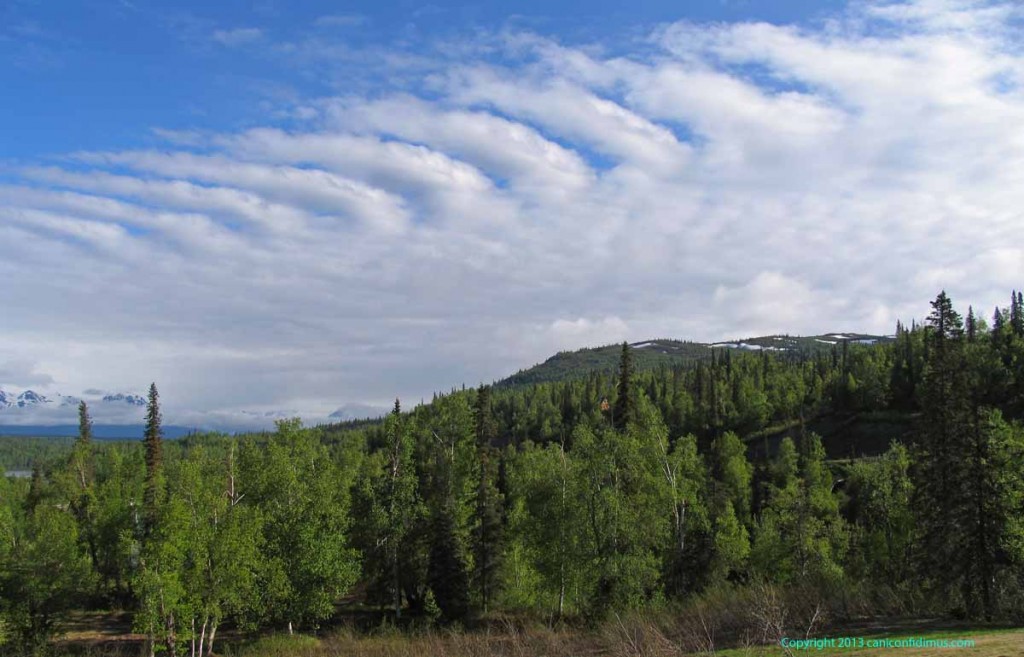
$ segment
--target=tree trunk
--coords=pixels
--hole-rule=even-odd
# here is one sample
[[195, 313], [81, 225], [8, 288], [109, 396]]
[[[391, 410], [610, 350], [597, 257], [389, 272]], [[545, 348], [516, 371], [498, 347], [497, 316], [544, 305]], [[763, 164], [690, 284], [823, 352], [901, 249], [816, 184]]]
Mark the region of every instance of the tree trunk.
[[564, 564], [560, 566], [560, 585], [559, 590], [558, 613], [558, 618], [561, 619], [563, 615], [564, 608], [565, 592], [564, 569]]
[[210, 631], [208, 639], [207, 656], [205, 657], [211, 657], [213, 654], [214, 642], [215, 636], [218, 626], [218, 621], [214, 620], [210, 627]]
[[198, 657], [203, 657], [203, 651], [206, 638], [206, 631], [209, 618], [205, 617], [201, 628], [201, 632], [199, 644], [199, 650]]
[[401, 597], [400, 580], [398, 562], [397, 546], [392, 546], [394, 547], [392, 563], [392, 581], [394, 592], [394, 600], [393, 600], [396, 619], [401, 619]]
[[563, 527], [559, 539], [560, 543], [559, 574], [559, 591], [558, 614], [559, 619], [563, 617], [566, 584], [565, 586], [565, 564], [567, 556], [566, 538], [567, 530], [564, 526], [566, 513], [567, 501], [567, 466], [565, 454], [565, 447], [564, 442], [560, 446], [560, 454], [562, 469], [560, 509], [559, 520]]
[[166, 640], [166, 644], [169, 656], [174, 657], [176, 654], [176, 647], [175, 624], [174, 616], [173, 612], [168, 615], [166, 622], [167, 635]]

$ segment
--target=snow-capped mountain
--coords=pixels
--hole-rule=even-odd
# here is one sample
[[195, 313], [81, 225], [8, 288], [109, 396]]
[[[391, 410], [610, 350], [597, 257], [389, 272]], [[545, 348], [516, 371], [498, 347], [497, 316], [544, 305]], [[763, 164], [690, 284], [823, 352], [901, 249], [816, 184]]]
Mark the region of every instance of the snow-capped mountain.
[[126, 393], [113, 394], [90, 389], [81, 397], [51, 392], [45, 394], [29, 389], [24, 389], [17, 393], [7, 390], [0, 390], [0, 434], [22, 434], [29, 428], [34, 427], [51, 432], [47, 435], [73, 435], [77, 432], [78, 420], [78, 407], [81, 402], [87, 403], [95, 427], [129, 427], [137, 425], [144, 419], [146, 400], [138, 395]]
[[[26, 409], [37, 407], [59, 407], [76, 406], [83, 400], [79, 397], [55, 393], [53, 397], [49, 397], [29, 389], [17, 394], [0, 390], [0, 411], [13, 408]], [[133, 394], [118, 393], [105, 395], [100, 399], [98, 403], [113, 404], [126, 404], [130, 406], [146, 406], [146, 399], [141, 396]]]
[[7, 408], [25, 408], [37, 405], [54, 403], [54, 401], [47, 397], [32, 390], [26, 390], [17, 395], [11, 392], [0, 390], [0, 410]]
[[[44, 394], [33, 389], [0, 390], [0, 435], [24, 435], [32, 431], [46, 431], [48, 435], [76, 435], [78, 430], [78, 405], [83, 401], [87, 404], [97, 436], [110, 437], [140, 436], [148, 398], [137, 394], [88, 388], [80, 397], [48, 391]], [[278, 407], [230, 408], [203, 410], [165, 408], [163, 414], [168, 427], [177, 427], [171, 433], [182, 435], [193, 430], [236, 431], [273, 430], [275, 421], [299, 417], [308, 426], [383, 417], [388, 408], [362, 403], [349, 403], [315, 410], [285, 403]]]
[[105, 395], [102, 399], [103, 402], [112, 403], [124, 403], [135, 406], [144, 406], [147, 404], [147, 400], [143, 397], [139, 395], [119, 393]]
[[16, 404], [20, 409], [35, 404], [44, 404], [53, 403], [50, 399], [31, 390], [26, 390], [17, 396]]

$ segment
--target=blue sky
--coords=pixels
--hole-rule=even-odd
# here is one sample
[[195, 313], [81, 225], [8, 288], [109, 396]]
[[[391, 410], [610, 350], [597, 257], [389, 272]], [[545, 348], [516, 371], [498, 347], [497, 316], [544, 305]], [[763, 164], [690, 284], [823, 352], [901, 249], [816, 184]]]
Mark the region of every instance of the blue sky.
[[815, 23], [844, 3], [833, 0], [710, 0], [694, 2], [509, 2], [493, 3], [355, 2], [351, 3], [256, 1], [162, 3], [143, 0], [99, 0], [76, 2], [10, 1], [0, 9], [0, 81], [5, 100], [0, 106], [0, 139], [5, 157], [30, 158], [83, 149], [122, 147], [146, 143], [150, 129], [234, 129], [266, 121], [265, 103], [278, 104], [284, 97], [329, 95], [346, 87], [346, 77], [358, 78], [360, 87], [371, 86], [360, 71], [363, 61], [331, 63], [334, 74], [325, 78], [311, 73], [325, 64], [282, 54], [283, 45], [313, 39], [361, 50], [381, 49], [414, 54], [448, 41], [473, 38], [482, 31], [527, 30], [569, 42], [625, 42], [642, 37], [656, 25], [683, 19], [699, 22], [757, 20], [787, 23]]
[[[267, 425], [274, 416], [295, 414], [316, 422], [345, 404], [387, 405], [396, 396], [415, 401], [437, 390], [498, 379], [562, 349], [663, 337], [712, 341], [776, 333], [891, 332], [897, 319], [921, 318], [939, 289], [987, 314], [1024, 283], [1024, 63], [1021, 4], [996, 0], [900, 0], [646, 3], [366, 4], [243, 2], [186, 5], [136, 1], [60, 3], [12, 0], [0, 12], [0, 390], [86, 396], [159, 387], [169, 422], [226, 427]], [[66, 422], [68, 410], [50, 407], [41, 415], [4, 413], [0, 423]]]

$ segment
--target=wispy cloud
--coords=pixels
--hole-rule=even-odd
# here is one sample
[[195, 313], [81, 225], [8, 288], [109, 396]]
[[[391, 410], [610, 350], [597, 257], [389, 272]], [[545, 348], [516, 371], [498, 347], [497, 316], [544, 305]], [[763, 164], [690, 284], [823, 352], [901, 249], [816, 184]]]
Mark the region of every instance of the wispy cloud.
[[263, 32], [260, 28], [246, 27], [245, 28], [217, 29], [212, 33], [211, 38], [215, 41], [223, 45], [231, 47], [245, 45], [261, 40], [264, 36]]

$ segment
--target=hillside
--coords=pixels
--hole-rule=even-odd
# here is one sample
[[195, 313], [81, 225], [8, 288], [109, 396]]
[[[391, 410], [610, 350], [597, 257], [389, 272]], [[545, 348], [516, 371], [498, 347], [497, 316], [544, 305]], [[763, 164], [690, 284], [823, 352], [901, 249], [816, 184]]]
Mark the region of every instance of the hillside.
[[[697, 361], [710, 360], [713, 352], [726, 350], [779, 352], [800, 356], [830, 351], [843, 343], [872, 344], [892, 341], [894, 337], [855, 333], [830, 333], [813, 336], [772, 335], [712, 343], [704, 343], [666, 339], [657, 339], [633, 343], [635, 364], [638, 370], [694, 365]], [[520, 371], [498, 382], [496, 387], [509, 387], [574, 379], [593, 372], [614, 371], [618, 364], [621, 345], [614, 344], [599, 347], [560, 352], [541, 363]]]

